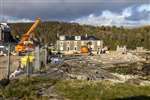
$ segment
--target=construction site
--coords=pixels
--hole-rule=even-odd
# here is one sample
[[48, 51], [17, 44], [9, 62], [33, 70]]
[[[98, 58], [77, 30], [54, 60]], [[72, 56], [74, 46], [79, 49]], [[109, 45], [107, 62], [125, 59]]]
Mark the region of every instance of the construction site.
[[[88, 36], [87, 34], [84, 36], [75, 35], [71, 36], [67, 36], [63, 35], [59, 36], [58, 39], [54, 45], [42, 44], [38, 43], [37, 39], [34, 39], [34, 32], [39, 24], [42, 23], [40, 18], [37, 18], [31, 27], [27, 32], [23, 34], [18, 43], [12, 44], [11, 36], [7, 35], [10, 31], [8, 25], [3, 23], [1, 24], [0, 33], [0, 38], [1, 42], [0, 49], [0, 80], [1, 78], [0, 84], [3, 85], [7, 84], [7, 80], [14, 82], [25, 77], [29, 78], [36, 77], [42, 77], [47, 78], [51, 80], [66, 80], [75, 81], [79, 80], [81, 83], [85, 81], [90, 82], [104, 82], [111, 84], [125, 83], [140, 86], [150, 86], [150, 51], [146, 50], [141, 47], [137, 47], [137, 49], [133, 50], [127, 50], [126, 46], [122, 47], [117, 46], [115, 50], [110, 50], [105, 44], [102, 40], [98, 39], [93, 36]], [[46, 88], [39, 87], [37, 94], [41, 97], [46, 97], [46, 100], [71, 100], [57, 94], [54, 90], [53, 85]], [[7, 97], [0, 96], [1, 99], [7, 99]], [[19, 100], [19, 97], [14, 98], [14, 100]], [[98, 100], [97, 98], [92, 100]], [[141, 93], [140, 95], [145, 95]], [[81, 98], [84, 100], [86, 98]], [[150, 99], [145, 99], [148, 100]]]

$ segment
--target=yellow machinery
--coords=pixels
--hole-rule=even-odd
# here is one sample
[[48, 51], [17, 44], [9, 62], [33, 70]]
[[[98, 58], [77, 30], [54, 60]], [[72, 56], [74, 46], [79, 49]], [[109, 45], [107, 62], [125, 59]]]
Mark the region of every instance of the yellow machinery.
[[17, 53], [20, 52], [26, 52], [27, 48], [29, 49], [33, 49], [33, 43], [30, 41], [31, 33], [32, 35], [35, 29], [38, 25], [40, 22], [41, 24], [41, 19], [39, 18], [37, 18], [34, 23], [28, 31], [27, 33], [23, 34], [23, 35], [20, 42], [16, 45], [15, 50]]
[[87, 46], [82, 46], [80, 50], [82, 54], [83, 53], [89, 53], [89, 50]]
[[34, 60], [35, 59], [34, 54], [30, 53], [30, 55], [28, 56], [23, 56], [21, 59], [21, 63], [24, 68], [27, 64], [28, 62], [28, 59], [31, 64]]

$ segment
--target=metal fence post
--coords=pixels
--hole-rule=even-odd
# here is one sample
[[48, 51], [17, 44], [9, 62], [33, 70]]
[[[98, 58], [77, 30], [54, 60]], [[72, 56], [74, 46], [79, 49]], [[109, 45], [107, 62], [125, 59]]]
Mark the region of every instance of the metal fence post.
[[30, 67], [29, 69], [30, 65], [30, 61], [29, 56], [29, 52], [27, 50], [27, 63], [26, 61], [27, 65], [26, 63], [27, 71], [27, 77], [29, 77], [29, 71]]
[[47, 62], [48, 54], [48, 47], [49, 46], [45, 45], [45, 68], [47, 66]]
[[10, 73], [10, 55], [11, 49], [10, 51], [11, 47], [11, 44], [9, 44], [8, 47], [8, 60], [7, 73], [7, 79], [9, 79]]

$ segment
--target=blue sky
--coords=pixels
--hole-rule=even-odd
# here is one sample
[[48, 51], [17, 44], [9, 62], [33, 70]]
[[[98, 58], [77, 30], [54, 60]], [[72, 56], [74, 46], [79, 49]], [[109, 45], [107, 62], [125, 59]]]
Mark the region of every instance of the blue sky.
[[97, 26], [103, 25], [110, 26], [114, 25], [119, 26], [124, 26], [133, 27], [145, 25], [149, 25], [150, 23], [150, 0], [0, 0], [0, 21], [4, 20], [10, 22], [28, 22], [33, 21], [36, 17], [40, 17], [43, 21], [52, 20], [64, 21], [71, 22], [75, 22], [81, 24], [85, 24]]

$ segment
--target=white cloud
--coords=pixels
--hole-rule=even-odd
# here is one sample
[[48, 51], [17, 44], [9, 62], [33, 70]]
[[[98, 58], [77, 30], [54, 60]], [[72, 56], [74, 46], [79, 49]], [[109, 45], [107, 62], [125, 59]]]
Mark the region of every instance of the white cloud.
[[91, 14], [88, 16], [76, 19], [70, 22], [75, 22], [80, 24], [84, 24], [98, 26], [102, 25], [107, 26], [114, 26], [112, 25], [118, 26], [133, 27], [145, 25], [150, 25], [150, 12], [148, 12], [144, 15], [144, 19], [142, 18], [141, 18], [137, 20], [134, 20], [130, 18], [133, 17], [135, 18], [136, 13], [141, 15], [145, 13], [142, 11], [148, 11], [150, 10], [150, 6], [149, 4], [145, 4], [143, 5], [142, 5], [138, 7], [128, 7], [122, 10], [122, 12], [118, 13], [116, 12], [112, 12], [108, 10], [103, 10], [101, 14], [96, 16], [97, 15]]
[[32, 20], [25, 18], [21, 19], [16, 19], [18, 20], [8, 19], [7, 22], [12, 23], [19, 23], [19, 22], [23, 23], [34, 22]]
[[3, 20], [4, 22], [13, 23], [19, 23], [19, 22], [23, 23], [34, 22], [32, 20], [25, 18], [20, 18], [7, 16], [0, 16], [0, 20]]
[[128, 17], [132, 16], [132, 12], [133, 14], [132, 9], [134, 8], [131, 7], [127, 7], [129, 8], [125, 8], [122, 12], [122, 16], [127, 17]]
[[138, 7], [138, 11], [141, 12], [145, 11], [150, 12], [150, 4], [144, 4]]

